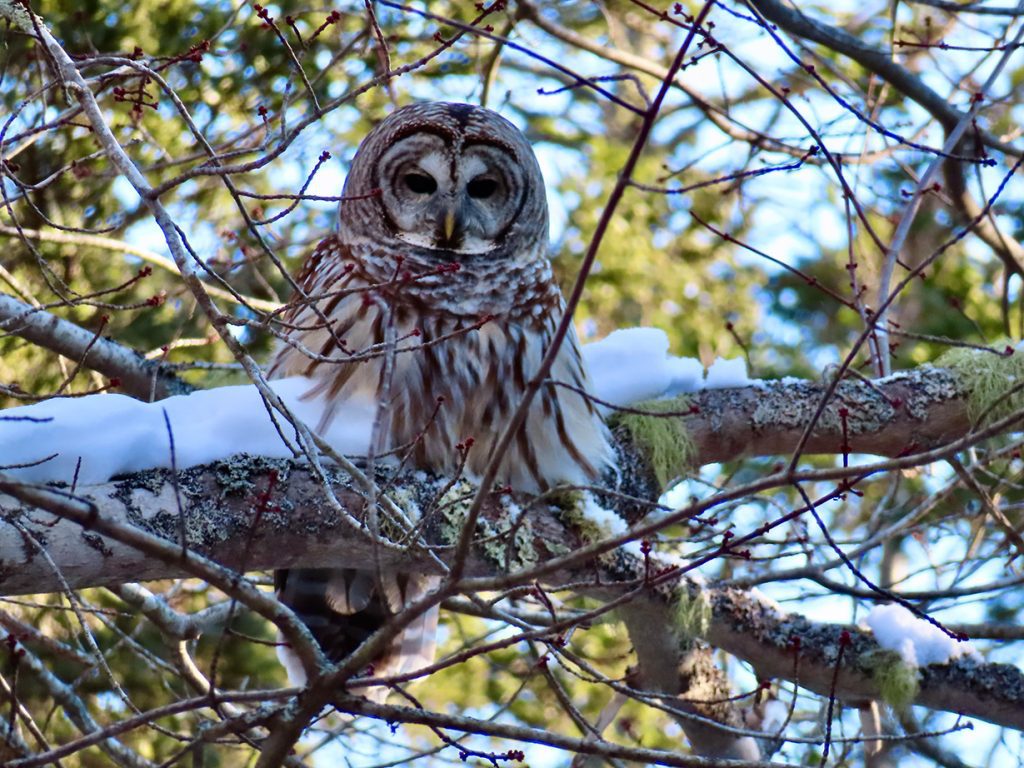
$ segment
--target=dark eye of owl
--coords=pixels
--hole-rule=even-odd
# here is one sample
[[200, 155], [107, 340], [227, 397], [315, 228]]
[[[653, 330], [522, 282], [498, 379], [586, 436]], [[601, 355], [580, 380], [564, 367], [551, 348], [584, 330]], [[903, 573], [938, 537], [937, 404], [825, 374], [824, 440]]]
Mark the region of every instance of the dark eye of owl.
[[431, 194], [437, 190], [437, 182], [429, 175], [417, 173], [411, 173], [405, 175], [403, 180], [408, 189], [416, 194]]
[[469, 182], [467, 186], [467, 191], [470, 197], [476, 199], [486, 199], [490, 197], [497, 191], [498, 183], [493, 179], [482, 177], [477, 177]]

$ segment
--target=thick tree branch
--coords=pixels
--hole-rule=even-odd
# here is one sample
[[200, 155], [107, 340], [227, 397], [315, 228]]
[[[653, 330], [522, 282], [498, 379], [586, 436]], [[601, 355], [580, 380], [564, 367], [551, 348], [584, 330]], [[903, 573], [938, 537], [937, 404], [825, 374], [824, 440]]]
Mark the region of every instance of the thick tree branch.
[[[175, 483], [167, 470], [152, 470], [108, 483], [79, 489], [77, 493], [116, 523], [133, 523], [172, 540], [184, 535], [195, 550], [230, 566], [255, 569], [301, 565], [316, 567], [335, 562], [343, 551], [353, 567], [360, 565], [407, 568], [418, 556], [399, 546], [385, 549], [350, 522], [359, 518], [366, 500], [347, 474], [331, 473], [333, 488], [348, 515], [327, 514], [320, 506], [323, 485], [308, 469], [285, 462], [243, 457], [177, 473]], [[924, 367], [869, 384], [857, 381], [841, 383], [808, 444], [809, 453], [871, 453], [886, 456], [905, 456], [962, 438], [970, 429], [963, 388], [950, 370]], [[701, 391], [692, 400], [698, 412], [664, 417], [683, 420], [695, 447], [697, 465], [749, 456], [786, 454], [794, 450], [826, 387], [820, 382], [768, 382], [758, 387]], [[116, 549], [112, 558], [88, 544], [75, 525], [60, 523], [44, 532], [51, 554], [72, 587], [184, 575], [187, 571], [168, 572], [167, 566], [140, 556], [130, 548]], [[21, 561], [3, 577], [2, 588], [7, 594], [60, 588], [43, 563], [23, 555], [21, 536], [7, 525], [0, 530], [0, 551], [6, 562]], [[656, 494], [643, 445], [623, 434], [619, 447], [627, 473], [623, 490], [641, 498]], [[434, 480], [414, 484], [425, 509], [433, 503]], [[26, 515], [27, 506], [6, 504], [7, 515]], [[237, 539], [244, 533], [248, 542], [244, 551], [237, 549]], [[428, 556], [420, 564], [430, 569]]]
[[639, 664], [638, 680], [644, 689], [666, 693], [665, 703], [670, 709], [681, 713], [677, 720], [698, 753], [716, 757], [743, 760], [758, 760], [761, 756], [758, 746], [751, 737], [736, 732], [743, 728], [740, 711], [748, 702], [736, 702], [724, 672], [714, 664], [711, 647], [692, 638], [681, 638], [671, 603], [647, 596], [633, 600], [617, 609], [628, 630]]
[[[853, 380], [840, 382], [805, 448], [805, 454], [863, 453], [891, 457], [936, 447], [966, 435], [970, 428], [966, 405], [966, 389], [952, 370], [924, 366], [870, 382]], [[768, 381], [757, 387], [701, 391], [690, 399], [699, 412], [685, 418], [686, 427], [696, 446], [696, 464], [701, 465], [752, 456], [787, 455], [796, 450], [804, 430], [828, 387], [825, 383]]]
[[[344, 559], [353, 567], [430, 568], [431, 557], [396, 547], [384, 548], [342, 516], [332, 514], [319, 480], [307, 469], [286, 462], [243, 456], [173, 474], [166, 470], [152, 470], [76, 491], [75, 498], [92, 505], [108, 526], [143, 532], [179, 545], [184, 539], [190, 550], [230, 568], [252, 570], [293, 567], [323, 567]], [[134, 540], [102, 540], [87, 521], [87, 511], [79, 519], [42, 519], [32, 511], [34, 504], [17, 487], [0, 481], [0, 489], [20, 495], [21, 501], [0, 495], [0, 508], [7, 520], [17, 519], [45, 542], [49, 553], [71, 588], [194, 575], [192, 564], [177, 551], [171, 561], [159, 560], [138, 549]], [[0, 580], [0, 593], [9, 595], [59, 590], [59, 580], [12, 526], [0, 526], [0, 561], [8, 565]], [[360, 516], [367, 502], [345, 475], [330, 473], [337, 498], [352, 515]]]
[[[872, 663], [879, 651], [872, 636], [855, 627], [813, 622], [800, 615], [785, 615], [748, 592], [737, 590], [713, 590], [704, 592], [712, 604], [714, 618], [706, 638], [715, 646], [749, 661], [761, 677], [792, 679], [799, 659], [799, 685], [825, 696], [829, 696], [842, 632], [849, 631], [851, 639], [843, 658], [853, 662], [843, 664], [836, 682], [836, 694], [851, 706], [881, 698], [878, 684], [872, 676]], [[965, 656], [948, 664], [927, 666], [921, 669], [920, 689], [913, 703], [934, 709], [966, 714], [1024, 731], [1024, 672], [1012, 665], [980, 663]]]
[[[205, 557], [200, 548], [191, 546], [193, 538], [187, 527], [187, 519], [176, 479], [165, 476], [156, 486], [169, 488], [174, 522], [164, 520], [167, 528], [151, 527], [143, 519], [137, 526], [130, 500], [118, 501], [120, 516], [112, 515], [88, 497], [76, 495], [64, 489], [23, 485], [0, 474], [0, 508], [5, 516], [4, 536], [17, 535], [16, 556], [0, 558], [7, 577], [17, 562], [32, 563], [40, 574], [48, 574], [44, 592], [86, 586], [81, 582], [68, 580], [64, 572], [65, 564], [73, 569], [82, 562], [70, 549], [70, 532], [80, 526], [78, 547], [93, 549], [113, 570], [118, 570], [117, 555], [130, 552], [135, 562], [150, 560], [169, 566], [173, 575], [193, 575], [205, 580], [275, 623], [308, 669], [316, 668], [325, 662], [323, 655], [305, 626], [291, 610], [275, 599], [257, 590], [236, 571]], [[48, 533], [61, 524], [72, 524], [52, 541]], [[218, 538], [216, 532], [205, 531], [199, 540], [208, 541]], [[55, 520], [40, 520], [40, 513], [57, 516]], [[125, 575], [120, 581], [136, 581], [140, 578]], [[99, 583], [115, 583], [102, 577]], [[326, 492], [319, 495], [322, 503], [326, 498]], [[0, 581], [0, 594], [5, 590]], [[121, 546], [115, 551], [113, 542]], [[1, 494], [8, 494], [14, 502]]]
[[[329, 506], [315, 478], [307, 470], [248, 457], [180, 474], [177, 495], [168, 472], [152, 471], [86, 490], [91, 502], [58, 523], [46, 514], [45, 491], [33, 492], [34, 503], [0, 497], [3, 512], [40, 537], [71, 586], [193, 574], [214, 579], [229, 589], [238, 588], [238, 579], [210, 567], [198, 555], [221, 560], [233, 567], [259, 568], [326, 565], [342, 558], [353, 566], [372, 565], [375, 544], [367, 535], [322, 513]], [[760, 597], [744, 591], [710, 588], [685, 580], [657, 587], [630, 603], [634, 623], [671, 628], [673, 606], [681, 597], [709, 602], [711, 618], [703, 639], [751, 663], [761, 676], [789, 679], [820, 694], [829, 695], [835, 677], [837, 697], [852, 704], [881, 697], [880, 688], [871, 675], [871, 660], [880, 652], [871, 635], [854, 627], [812, 622], [801, 616], [783, 614]], [[1010, 665], [982, 664], [962, 659], [952, 664], [924, 668], [916, 704], [963, 714], [1024, 730], [1024, 673]], [[582, 544], [578, 533], [564, 523], [557, 509], [534, 508], [530, 516], [531, 544], [510, 548], [507, 541], [475, 546], [466, 570], [481, 574], [514, 571], [525, 564], [505, 556], [508, 551], [529, 552], [528, 559], [551, 557], [550, 541], [574, 549]], [[614, 558], [587, 563], [549, 575], [546, 582], [585, 584], [599, 578], [586, 592], [612, 600], [644, 584], [645, 563], [620, 551]], [[53, 577], [28, 544], [4, 525], [0, 559], [6, 565], [0, 589], [7, 594], [52, 588]], [[429, 553], [385, 549], [378, 552], [381, 566], [422, 571], [430, 561]], [[438, 489], [432, 480], [400, 482], [395, 492], [426, 510]], [[357, 517], [365, 501], [341, 483], [334, 494]], [[511, 514], [496, 497], [483, 514], [496, 527]], [[852, 638], [837, 679], [835, 671], [839, 638], [845, 629]], [[269, 597], [246, 595], [277, 621], [294, 620], [276, 613]], [[428, 538], [443, 535], [441, 513], [427, 529]], [[183, 531], [191, 554], [181, 557], [180, 541]], [[450, 547], [437, 550], [443, 560], [452, 556]], [[4, 491], [18, 493], [17, 486], [3, 484]], [[145, 556], [133, 550], [144, 543]], [[148, 543], [163, 540], [162, 548]]]

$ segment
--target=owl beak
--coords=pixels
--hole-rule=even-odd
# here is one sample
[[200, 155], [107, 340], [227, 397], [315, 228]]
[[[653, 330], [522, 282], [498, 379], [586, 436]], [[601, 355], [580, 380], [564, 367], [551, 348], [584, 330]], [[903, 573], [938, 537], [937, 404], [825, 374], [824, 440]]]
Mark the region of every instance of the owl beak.
[[456, 227], [457, 221], [456, 213], [454, 208], [449, 208], [445, 213], [443, 224], [443, 229], [445, 237], [445, 241], [451, 242]]

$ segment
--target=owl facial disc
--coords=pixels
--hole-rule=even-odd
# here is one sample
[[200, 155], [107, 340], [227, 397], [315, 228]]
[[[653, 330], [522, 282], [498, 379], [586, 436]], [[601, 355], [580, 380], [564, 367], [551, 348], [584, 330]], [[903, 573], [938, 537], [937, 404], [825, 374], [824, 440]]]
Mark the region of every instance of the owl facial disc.
[[427, 271], [449, 261], [489, 269], [513, 268], [545, 270], [548, 245], [548, 210], [542, 173], [529, 141], [511, 122], [489, 110], [464, 104], [433, 102], [409, 105], [392, 113], [365, 137], [355, 155], [346, 178], [338, 211], [338, 235], [340, 242], [357, 250], [364, 264], [379, 272], [382, 280], [394, 270], [389, 256], [403, 259], [406, 269]]
[[522, 206], [527, 180], [518, 159], [508, 148], [460, 136], [450, 136], [424, 130], [401, 137], [383, 153], [378, 170], [378, 177], [384, 214], [396, 238], [416, 247], [462, 255], [486, 254], [499, 247]]

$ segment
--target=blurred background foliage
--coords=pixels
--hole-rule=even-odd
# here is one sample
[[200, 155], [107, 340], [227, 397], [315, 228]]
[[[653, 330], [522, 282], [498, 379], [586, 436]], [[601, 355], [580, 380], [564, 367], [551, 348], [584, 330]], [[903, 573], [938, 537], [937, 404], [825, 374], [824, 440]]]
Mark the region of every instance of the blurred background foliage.
[[[267, 4], [271, 29], [253, 5], [215, 0], [38, 0], [31, 5], [77, 58], [118, 138], [161, 195], [208, 273], [207, 283], [271, 305], [288, 300], [287, 276], [333, 226], [335, 202], [251, 197], [298, 193], [311, 175], [307, 195], [336, 196], [360, 137], [394, 107], [421, 98], [485, 103], [524, 128], [537, 148], [550, 190], [555, 268], [566, 289], [572, 284], [605, 202], [639, 129], [638, 117], [529, 53], [541, 54], [639, 107], [651, 96], [684, 31], [628, 1], [496, 4], [479, 22], [523, 47], [514, 49], [389, 4], [373, 3], [386, 57], [363, 2]], [[850, 284], [851, 265], [871, 307], [883, 255], [850, 213], [847, 199], [820, 155], [802, 158], [815, 141], [778, 99], [737, 64], [744, 61], [788, 96], [843, 164], [866, 219], [884, 242], [891, 236], [909, 188], [931, 160], [869, 129], [739, 12], [712, 13], [726, 50], [712, 54], [705, 45], [671, 94], [634, 180], [683, 195], [630, 188], [606, 236], [575, 319], [585, 341], [634, 324], [664, 328], [674, 353], [701, 359], [746, 357], [752, 375], [816, 377], [847, 354], [864, 327]], [[0, 28], [0, 149], [6, 164], [0, 225], [1, 289], [151, 356], [181, 365], [182, 376], [202, 387], [243, 379], [177, 275], [149, 212], [101, 154], [83, 116], [69, 104], [36, 44], [11, 28]], [[94, 705], [100, 721], [191, 694], [166, 638], [110, 591], [96, 590], [3, 603], [8, 614], [81, 653], [90, 651], [79, 621], [86, 620], [113, 673], [73, 661], [72, 654], [26, 642], [48, 667]], [[967, 237], [903, 292], [893, 314], [903, 332], [894, 368], [930, 362], [946, 348], [945, 339], [981, 344], [1020, 333], [1020, 282], [980, 243]], [[425, 706], [576, 733], [550, 679], [591, 720], [609, 704], [612, 692], [553, 662], [549, 650], [518, 644], [439, 672], [413, 690]], [[897, 580], [895, 560], [927, 549], [935, 576], [948, 576], [964, 552], [946, 539], [969, 542], [980, 561], [1001, 547], [961, 514], [971, 499], [946, 494], [859, 564]], [[286, 683], [274, 656], [272, 628], [243, 612], [187, 647], [196, 664], [225, 688], [263, 688]], [[876, 45], [889, 47], [896, 36], [956, 35], [967, 41], [1002, 39], [1004, 22], [980, 16], [968, 27], [925, 7], [900, 4], [895, 31], [889, 2], [817, 3], [800, 5]], [[842, 55], [796, 47], [840, 95], [894, 130], [938, 147], [942, 131], [923, 111]], [[106, 380], [55, 356], [12, 335], [0, 337], [0, 405], [105, 388]], [[862, 542], [886, 520], [899, 520], [935, 493], [935, 482], [910, 473], [869, 483], [828, 509], [834, 536]], [[252, 755], [246, 747], [191, 741], [200, 718], [179, 714], [123, 738], [158, 764], [186, 752], [203, 766], [240, 765]], [[964, 105], [980, 54], [901, 49], [899, 61], [911, 71], [928, 71], [935, 88]], [[711, 563], [705, 575], [768, 582], [765, 563], [802, 556], [822, 544], [818, 532], [796, 529], [757, 548], [751, 561]], [[607, 621], [572, 635], [566, 648], [615, 679], [628, 674], [630, 643], [620, 625]], [[630, 701], [605, 736], [626, 743], [680, 749], [682, 737], [672, 720]], [[902, 259], [917, 264], [956, 231], [939, 191], [916, 223]], [[5, 674], [38, 720], [52, 721], [57, 742], [76, 734], [12, 654]], [[311, 747], [334, 731], [353, 752], [396, 749], [386, 729], [328, 719], [304, 744]], [[447, 611], [443, 632], [447, 652], [508, 630], [480, 619]], [[210, 175], [207, 153], [160, 84], [132, 75], [132, 60], [158, 70], [204, 138], [236, 172]], [[705, 469], [685, 486], [694, 495], [766, 472], [774, 460]], [[720, 526], [760, 525], [795, 504], [792, 491], [779, 491], [767, 502], [738, 507]], [[161, 590], [174, 609], [190, 613], [225, 599], [201, 583], [180, 582]], [[990, 128], [1015, 132], [1022, 106], [1005, 86]], [[469, 23], [481, 15], [477, 3], [431, 1], [429, 13]], [[1020, 196], [1008, 193], [993, 210], [1006, 231], [1021, 236]], [[1021, 598], [1007, 592], [990, 599], [981, 612], [999, 620], [1020, 616]], [[258, 358], [268, 356], [273, 338], [254, 324], [237, 328], [238, 336]], [[237, 319], [257, 321], [261, 312], [219, 296]], [[66, 764], [106, 766], [106, 757], [91, 747]], [[433, 750], [437, 742], [425, 731], [410, 729], [409, 744]], [[814, 747], [789, 744], [784, 755], [798, 762], [813, 758]], [[778, 598], [807, 600], [828, 590], [783, 591]], [[991, 194], [1004, 164], [977, 177]], [[686, 541], [666, 538], [662, 548], [686, 555]], [[1006, 83], [1019, 83], [1024, 70], [1012, 61]], [[386, 58], [401, 77], [381, 77]], [[623, 66], [623, 52], [647, 65]], [[813, 705], [800, 716], [814, 730]], [[862, 350], [855, 366], [871, 374]], [[450, 749], [435, 759], [457, 762]]]

